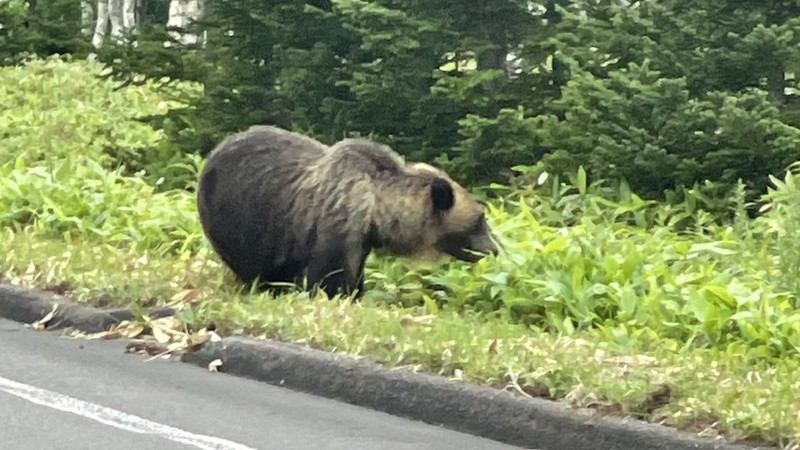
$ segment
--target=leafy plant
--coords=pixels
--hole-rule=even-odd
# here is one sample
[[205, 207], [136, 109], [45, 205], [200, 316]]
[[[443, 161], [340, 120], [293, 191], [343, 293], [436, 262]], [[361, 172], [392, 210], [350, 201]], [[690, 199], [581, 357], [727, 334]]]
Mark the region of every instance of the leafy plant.
[[[489, 221], [505, 244], [505, 252], [472, 265], [456, 261], [418, 262], [372, 254], [367, 265], [367, 296], [359, 303], [295, 293], [275, 299], [265, 294], [253, 294], [235, 280], [204, 240], [196, 215], [193, 185], [158, 188], [159, 180], [129, 171], [106, 146], [110, 129], [120, 140], [120, 150], [159, 146], [163, 137], [137, 120], [142, 112], [165, 107], [149, 85], [113, 90], [113, 85], [85, 74], [93, 89], [80, 89], [63, 80], [98, 67], [50, 60], [0, 70], [0, 81], [11, 80], [24, 88], [12, 91], [0, 82], [0, 130], [8, 136], [0, 152], [0, 279], [59, 291], [83, 301], [101, 305], [178, 305], [182, 325], [196, 329], [215, 323], [220, 333], [246, 333], [369, 357], [389, 365], [417, 364], [422, 370], [527, 393], [688, 429], [705, 429], [733, 437], [797, 443], [800, 431], [792, 389], [799, 381], [795, 355], [800, 347], [800, 316], [797, 312], [800, 265], [798, 165], [784, 174], [774, 173], [759, 218], [744, 215], [743, 182], [721, 205], [732, 217], [720, 218], [708, 213], [702, 193], [691, 192], [670, 204], [640, 197], [624, 181], [606, 180], [581, 166], [561, 174], [549, 174], [544, 164], [518, 167], [509, 185], [495, 185], [480, 194], [487, 199]], [[196, 179], [200, 158], [183, 155], [174, 159], [187, 180]], [[667, 386], [674, 393], [668, 402], [653, 407], [644, 401]]]

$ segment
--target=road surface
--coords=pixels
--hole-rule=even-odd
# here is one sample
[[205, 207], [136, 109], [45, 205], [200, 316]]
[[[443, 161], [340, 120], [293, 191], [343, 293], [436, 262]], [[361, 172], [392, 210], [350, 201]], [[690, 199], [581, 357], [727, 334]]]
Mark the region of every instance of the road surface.
[[519, 448], [410, 420], [221, 373], [213, 373], [195, 365], [163, 360], [144, 362], [144, 357], [123, 353], [125, 341], [90, 341], [65, 338], [57, 334], [37, 332], [16, 323], [0, 319], [0, 440], [3, 449], [28, 450], [55, 448], [62, 450], [86, 450], [111, 448], [146, 450], [246, 450], [341, 449], [351, 450], [454, 449], [509, 450]]

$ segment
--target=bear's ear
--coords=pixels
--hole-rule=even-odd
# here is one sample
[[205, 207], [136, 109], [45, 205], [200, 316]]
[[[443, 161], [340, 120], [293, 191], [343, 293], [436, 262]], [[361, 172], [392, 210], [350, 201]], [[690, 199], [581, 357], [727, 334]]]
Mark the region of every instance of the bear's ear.
[[452, 187], [449, 182], [441, 178], [436, 178], [430, 185], [431, 196], [434, 210], [438, 212], [450, 209], [454, 203], [454, 193]]

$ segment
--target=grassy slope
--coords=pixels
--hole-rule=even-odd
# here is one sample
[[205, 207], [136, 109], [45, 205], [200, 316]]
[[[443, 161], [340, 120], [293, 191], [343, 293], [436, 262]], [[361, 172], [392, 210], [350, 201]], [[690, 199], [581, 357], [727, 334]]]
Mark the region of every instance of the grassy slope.
[[[626, 414], [691, 430], [788, 444], [800, 437], [800, 423], [792, 390], [800, 381], [796, 352], [800, 339], [800, 316], [794, 312], [800, 258], [794, 224], [799, 214], [793, 178], [777, 192], [772, 213], [763, 219], [737, 222], [734, 227], [705, 227], [697, 233], [679, 233], [666, 223], [681, 213], [702, 217], [702, 212], [646, 204], [623, 191], [615, 203], [594, 195], [578, 176], [577, 188], [566, 188], [561, 194], [544, 196], [531, 186], [513, 189], [503, 204], [493, 204], [491, 219], [509, 247], [506, 254], [471, 266], [459, 263], [427, 265], [374, 256], [369, 262], [369, 294], [361, 305], [289, 295], [276, 301], [265, 296], [243, 296], [201, 237], [192, 194], [182, 190], [157, 190], [151, 174], [133, 174], [115, 167], [118, 160], [135, 163], [159, 144], [161, 136], [132, 118], [169, 106], [146, 86], [111, 92], [110, 85], [92, 77], [100, 68], [84, 63], [37, 62], [26, 68], [0, 68], [0, 227], [0, 276], [25, 285], [63, 289], [80, 301], [114, 305], [176, 303], [186, 307], [180, 319], [195, 329], [214, 322], [221, 332], [250, 334], [301, 342], [329, 350], [367, 356], [390, 365], [415, 365], [425, 371], [549, 397], [615, 414]], [[197, 160], [187, 160], [183, 166], [190, 180], [196, 175]], [[665, 389], [672, 393], [668, 402], [660, 400]]]

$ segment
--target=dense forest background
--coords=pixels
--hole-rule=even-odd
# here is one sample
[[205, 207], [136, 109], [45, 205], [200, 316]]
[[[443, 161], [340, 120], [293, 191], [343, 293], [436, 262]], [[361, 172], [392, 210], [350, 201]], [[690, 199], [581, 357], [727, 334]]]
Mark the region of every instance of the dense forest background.
[[591, 179], [625, 180], [636, 193], [648, 199], [682, 200], [688, 191], [714, 209], [741, 179], [751, 201], [766, 190], [769, 173], [778, 175], [800, 157], [800, 115], [795, 74], [800, 63], [800, 0], [523, 1], [519, 0], [375, 0], [254, 1], [250, 0], [98, 0], [5, 0], [0, 7], [0, 60], [8, 66], [30, 57], [58, 54], [76, 58], [97, 58], [114, 68], [110, 74], [124, 84], [162, 79], [165, 91], [176, 81], [197, 81], [204, 89], [188, 108], [148, 119], [171, 137], [156, 153], [162, 163], [177, 152], [206, 154], [224, 134], [258, 123], [270, 123], [309, 134], [329, 144], [346, 136], [368, 136], [387, 143], [409, 158], [439, 162], [461, 181], [471, 186], [510, 182], [509, 177], [528, 165], [527, 175], [573, 173], [582, 164]]

